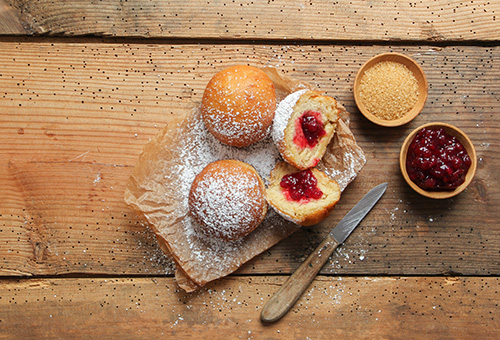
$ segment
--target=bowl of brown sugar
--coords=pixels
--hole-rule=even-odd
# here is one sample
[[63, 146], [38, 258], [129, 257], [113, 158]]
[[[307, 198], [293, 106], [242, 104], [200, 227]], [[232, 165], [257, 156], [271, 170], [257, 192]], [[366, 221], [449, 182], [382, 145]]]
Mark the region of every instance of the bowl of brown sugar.
[[427, 99], [428, 85], [426, 77], [422, 69], [414, 60], [403, 54], [397, 53], [384, 53], [371, 58], [361, 67], [356, 76], [353, 89], [355, 101], [361, 113], [370, 121], [381, 126], [392, 127], [404, 125], [414, 119], [422, 110]]

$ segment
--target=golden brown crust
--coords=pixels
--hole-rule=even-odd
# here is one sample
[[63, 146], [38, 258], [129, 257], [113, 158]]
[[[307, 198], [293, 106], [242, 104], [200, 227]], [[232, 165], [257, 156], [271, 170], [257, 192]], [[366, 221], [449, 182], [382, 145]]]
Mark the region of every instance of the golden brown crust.
[[[334, 135], [339, 117], [340, 110], [340, 106], [334, 98], [322, 95], [320, 92], [311, 90], [302, 94], [297, 102], [294, 106], [286, 127], [284, 131], [284, 138], [276, 142], [277, 146], [284, 160], [301, 170], [311, 168], [317, 165], [323, 156], [329, 143]], [[321, 118], [326, 135], [319, 138], [317, 145], [311, 148], [307, 146], [305, 147], [299, 145], [295, 142], [295, 138], [297, 131], [297, 120], [308, 110], [320, 112]]]
[[250, 233], [261, 223], [267, 212], [267, 202], [265, 198], [265, 186], [261, 178], [254, 168], [248, 164], [237, 160], [220, 160], [208, 164], [195, 178], [191, 187], [188, 200], [191, 215], [200, 226], [200, 230], [207, 236], [219, 238], [228, 241], [234, 241]]
[[280, 186], [281, 179], [288, 174], [299, 172], [300, 170], [285, 162], [278, 162], [271, 173], [270, 180], [270, 184], [266, 191], [266, 198], [271, 206], [281, 215], [286, 219], [303, 226], [308, 226], [316, 224], [324, 220], [329, 215], [340, 198], [340, 189], [337, 183], [325, 174], [315, 168], [310, 169], [318, 182], [317, 186], [323, 192], [323, 196], [318, 200], [311, 200], [310, 202], [302, 203], [288, 200], [283, 193], [283, 189]]
[[237, 65], [221, 71], [210, 80], [203, 95], [201, 106], [202, 117], [207, 128], [218, 140], [225, 144], [238, 147], [244, 147], [264, 139], [267, 135], [273, 120], [276, 107], [276, 94], [273, 82], [264, 72], [255, 67], [243, 65]]

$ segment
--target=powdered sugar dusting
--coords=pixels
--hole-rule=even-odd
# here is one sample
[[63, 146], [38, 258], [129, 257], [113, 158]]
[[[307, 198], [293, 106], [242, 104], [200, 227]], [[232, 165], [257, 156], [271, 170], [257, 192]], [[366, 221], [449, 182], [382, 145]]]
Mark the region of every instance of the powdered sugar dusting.
[[218, 163], [213, 163], [210, 167], [210, 171], [202, 173], [197, 179], [197, 184], [191, 192], [191, 207], [199, 220], [203, 221], [204, 227], [202, 230], [210, 236], [220, 237], [226, 239], [236, 239], [241, 235], [241, 231], [251, 230], [256, 223], [260, 222], [259, 219], [262, 214], [260, 210], [264, 203], [264, 198], [258, 178], [244, 169], [236, 163], [233, 168], [227, 168], [222, 166], [218, 166]]
[[[206, 128], [201, 118], [201, 113], [197, 109], [188, 119], [187, 125], [177, 130], [183, 135], [174, 151], [178, 154], [173, 158], [176, 163], [167, 164], [168, 170], [165, 176], [165, 184], [173, 190], [168, 190], [176, 200], [180, 200], [177, 208], [171, 212], [171, 218], [179, 222], [184, 230], [185, 244], [179, 245], [179, 247], [189, 246], [191, 259], [184, 266], [196, 267], [197, 272], [209, 272], [214, 269], [221, 272], [226, 270], [227, 263], [234, 264], [244, 245], [244, 238], [233, 241], [226, 241], [216, 237], [208, 237], [198, 231], [200, 227], [189, 214], [188, 198], [190, 189], [194, 179], [209, 163], [224, 159], [235, 159], [252, 165], [265, 182], [279, 157], [279, 152], [274, 146], [269, 137], [262, 141], [244, 148], [237, 148], [225, 145], [216, 139]], [[274, 214], [268, 214], [267, 218], [275, 218]], [[211, 188], [217, 186], [216, 182], [210, 184]], [[240, 208], [247, 203], [243, 202], [239, 204]], [[240, 222], [235, 221], [231, 228]]]
[[236, 159], [252, 165], [263, 179], [265, 182], [279, 157], [279, 152], [270, 141], [269, 138], [244, 148], [237, 148], [225, 145], [212, 136], [205, 127], [201, 118], [198, 109], [186, 128], [186, 133], [183, 137], [183, 142], [179, 147], [181, 163], [177, 173], [169, 176], [171, 180], [179, 180], [182, 187], [182, 194], [186, 194], [186, 198], [194, 178], [205, 166], [214, 161], [222, 159]]
[[308, 89], [304, 89], [292, 93], [286, 97], [278, 104], [273, 122], [272, 130], [271, 134], [273, 139], [275, 143], [281, 142], [284, 138], [284, 132], [291, 116], [293, 111], [293, 108], [301, 96], [303, 94], [308, 91]]
[[[180, 286], [187, 291], [192, 291], [196, 287], [234, 272], [244, 263], [274, 245], [301, 227], [283, 218], [273, 209], [269, 209], [264, 221], [253, 231], [244, 237], [233, 241], [228, 241], [215, 237], [208, 237], [198, 231], [199, 226], [189, 214], [189, 192], [194, 179], [208, 164], [217, 160], [230, 159], [240, 160], [253, 166], [267, 185], [269, 176], [280, 156], [271, 135], [250, 146], [239, 148], [223, 144], [207, 130], [201, 116], [200, 109], [196, 108], [177, 125], [168, 125], [153, 139], [146, 145], [127, 187], [125, 201], [143, 214], [147, 219], [159, 240], [160, 245], [164, 244], [180, 270], [175, 273]], [[280, 131], [284, 131], [289, 118], [280, 118], [281, 114], [290, 114], [294, 105], [304, 91], [300, 91], [281, 101], [274, 125], [284, 124]], [[350, 142], [341, 143], [334, 148], [337, 153], [348, 153], [358, 149], [353, 138], [348, 138]], [[349, 175], [351, 169], [359, 173], [360, 167], [355, 169], [349, 164], [337, 164], [338, 156], [325, 165], [336, 168], [340, 166], [348, 173], [340, 175]], [[289, 93], [281, 93], [280, 98], [286, 98]]]
[[274, 210], [282, 217], [287, 220], [297, 224], [300, 222], [298, 219], [296, 219], [292, 216], [284, 212], [277, 209]]

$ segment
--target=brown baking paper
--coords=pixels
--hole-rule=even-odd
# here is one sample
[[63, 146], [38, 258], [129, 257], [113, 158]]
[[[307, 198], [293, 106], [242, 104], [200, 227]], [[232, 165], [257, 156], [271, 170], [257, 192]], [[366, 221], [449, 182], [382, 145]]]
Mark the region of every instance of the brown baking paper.
[[[129, 180], [125, 193], [125, 201], [147, 220], [155, 234], [162, 250], [169, 254], [176, 264], [176, 279], [179, 286], [189, 293], [209, 282], [226, 276], [257, 255], [268, 249], [301, 227], [285, 220], [271, 209], [260, 226], [248, 235], [238, 240], [230, 242], [207, 237], [197, 231], [198, 227], [188, 214], [188, 194], [193, 179], [208, 163], [220, 159], [238, 159], [253, 165], [266, 182], [274, 165], [280, 158], [278, 150], [270, 137], [247, 148], [237, 148], [224, 145], [217, 141], [204, 127], [198, 108], [194, 108], [179, 124], [169, 124], [145, 146]], [[365, 156], [357, 144], [347, 125], [349, 115], [344, 110], [334, 138], [328, 148], [324, 159], [318, 166], [326, 173], [338, 181], [342, 190], [354, 179], [366, 162]], [[278, 102], [298, 89], [313, 88], [308, 84], [288, 79], [282, 76], [273, 68], [262, 69], [272, 78], [276, 88]]]

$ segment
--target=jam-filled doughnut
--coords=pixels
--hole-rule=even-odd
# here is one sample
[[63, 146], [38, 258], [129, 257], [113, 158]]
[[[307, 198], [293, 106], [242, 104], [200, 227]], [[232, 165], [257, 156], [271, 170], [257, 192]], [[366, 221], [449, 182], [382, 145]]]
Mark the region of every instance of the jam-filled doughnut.
[[263, 220], [267, 212], [267, 203], [265, 197], [265, 186], [260, 176], [251, 165], [237, 160], [219, 160], [208, 164], [195, 178], [192, 184], [188, 198], [190, 214], [199, 225], [202, 233], [209, 237], [213, 237], [227, 241], [234, 241], [246, 235], [255, 229]]
[[[305, 169], [313, 167], [317, 165], [323, 156], [335, 132], [340, 111], [338, 103], [334, 98], [323, 95], [316, 91], [309, 90], [305, 91], [291, 93], [279, 106], [276, 113], [273, 129], [273, 137], [283, 159], [294, 166], [299, 169]], [[296, 101], [292, 108], [290, 102]], [[298, 99], [294, 99], [297, 95], [301, 95]]]
[[219, 141], [230, 146], [243, 147], [250, 145], [263, 139], [267, 136], [274, 117], [276, 106], [276, 93], [274, 85], [270, 78], [262, 71], [255, 67], [243, 65], [236, 65], [223, 70], [216, 74], [209, 82], [204, 92], [201, 105], [202, 118], [207, 128]]
[[270, 205], [282, 216], [286, 219], [300, 225], [307, 226], [319, 223], [329, 215], [340, 198], [341, 192], [338, 183], [322, 172], [314, 168], [304, 170], [300, 170], [285, 162], [278, 162], [271, 173], [270, 183], [266, 191], [266, 197]]

